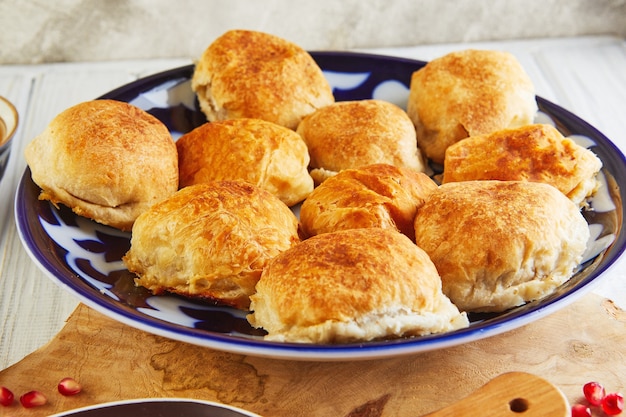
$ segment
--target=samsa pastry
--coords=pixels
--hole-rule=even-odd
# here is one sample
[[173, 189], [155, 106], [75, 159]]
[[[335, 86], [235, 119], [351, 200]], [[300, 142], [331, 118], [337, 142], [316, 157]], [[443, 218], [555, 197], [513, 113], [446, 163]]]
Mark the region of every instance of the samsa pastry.
[[212, 301], [242, 309], [248, 309], [249, 300], [263, 269], [270, 259], [299, 242], [297, 219], [288, 207], [272, 194], [242, 181], [218, 181], [208, 184], [201, 184], [185, 187], [167, 199], [152, 207], [138, 218], [132, 230], [131, 247], [123, 259], [127, 269], [137, 275], [135, 282], [157, 295], [167, 292], [187, 297]]
[[582, 260], [590, 234], [586, 221], [575, 204], [553, 186], [542, 183], [511, 181], [467, 181], [447, 183], [440, 186], [418, 210], [415, 221], [416, 243], [429, 255], [441, 276], [444, 292], [459, 309], [472, 312], [500, 312], [525, 303], [545, 297], [570, 278]]
[[511, 180], [541, 182], [552, 185], [561, 191], [577, 205], [582, 206], [597, 189], [599, 185], [597, 175], [602, 166], [601, 160], [591, 151], [577, 144], [573, 140], [566, 138], [555, 128], [549, 125], [535, 124], [513, 129], [508, 129], [485, 135], [475, 136], [459, 141], [446, 150], [442, 183], [473, 180]]
[[225, 33], [210, 44], [196, 64], [192, 79], [192, 88], [198, 98], [201, 109], [209, 121], [224, 120], [238, 118], [256, 118], [269, 121], [294, 130], [303, 117], [321, 107], [334, 103], [334, 97], [330, 86], [319, 67], [310, 54], [296, 44], [267, 33], [243, 30], [232, 30]]
[[156, 118], [138, 107], [122, 102], [111, 100], [95, 100], [77, 104], [58, 114], [42, 132], [28, 144], [25, 150], [25, 157], [31, 171], [33, 181], [42, 189], [39, 199], [51, 201], [55, 205], [62, 204], [72, 209], [76, 214], [125, 231], [130, 230], [136, 218], [154, 204], [169, 196], [178, 189], [178, 160], [176, 146], [166, 126]]
[[537, 110], [534, 86], [531, 80], [515, 57], [507, 52], [471, 49], [452, 53], [433, 60], [412, 75], [407, 106], [407, 112], [416, 127], [418, 145], [426, 157], [437, 163], [443, 163], [445, 150], [449, 146], [466, 137], [491, 133], [498, 130], [517, 127], [532, 123]]
[[311, 175], [318, 184], [341, 170], [376, 164], [388, 164], [421, 172], [427, 169], [417, 145], [415, 129], [407, 114], [398, 106], [382, 100], [359, 100], [339, 102], [323, 108], [304, 118], [296, 130], [303, 138], [308, 147], [311, 159], [310, 163]]
[[377, 164], [342, 171], [325, 181], [315, 189], [303, 203], [300, 210], [300, 220], [304, 235], [309, 236], [341, 230], [357, 228], [380, 227], [399, 231], [414, 240], [414, 220], [417, 209], [437, 187], [436, 183], [424, 173], [384, 164]]
[[441, 291], [441, 280], [434, 265], [425, 253], [403, 234], [391, 230], [371, 228], [367, 229], [355, 229], [323, 234], [308, 239], [275, 257], [265, 268], [257, 285], [257, 292], [251, 296], [251, 311], [248, 320], [253, 326], [267, 330], [266, 340], [302, 343], [344, 343], [397, 338], [447, 332], [468, 326], [467, 316], [459, 311]]
[[290, 207], [308, 196], [313, 189], [313, 180], [308, 172], [309, 157], [307, 148], [301, 137], [292, 130], [273, 123], [257, 119], [236, 119], [226, 121], [206, 123], [185, 134], [176, 141], [179, 159], [180, 187], [219, 180], [244, 180], [272, 193]]

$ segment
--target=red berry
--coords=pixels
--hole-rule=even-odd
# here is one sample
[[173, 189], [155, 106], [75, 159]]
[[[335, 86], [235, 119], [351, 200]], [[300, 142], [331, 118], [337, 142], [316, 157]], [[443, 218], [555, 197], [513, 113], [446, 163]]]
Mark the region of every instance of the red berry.
[[58, 390], [62, 395], [67, 396], [78, 394], [82, 388], [78, 382], [72, 378], [67, 377], [62, 379], [58, 384]]
[[624, 400], [623, 396], [619, 393], [610, 393], [605, 396], [601, 404], [603, 411], [608, 415], [615, 415], [619, 414], [623, 411], [624, 405]]
[[9, 406], [13, 403], [14, 399], [14, 394], [7, 388], [3, 386], [1, 387], [0, 388], [0, 404], [3, 406]]
[[583, 404], [577, 404], [573, 406], [572, 405], [571, 413], [571, 417], [591, 417], [592, 415], [591, 411], [589, 407]]
[[24, 408], [30, 408], [44, 405], [48, 402], [46, 398], [40, 391], [30, 391], [20, 396], [20, 402]]
[[585, 397], [590, 404], [596, 406], [600, 406], [605, 396], [605, 389], [600, 383], [596, 382], [587, 382], [583, 387], [583, 392]]

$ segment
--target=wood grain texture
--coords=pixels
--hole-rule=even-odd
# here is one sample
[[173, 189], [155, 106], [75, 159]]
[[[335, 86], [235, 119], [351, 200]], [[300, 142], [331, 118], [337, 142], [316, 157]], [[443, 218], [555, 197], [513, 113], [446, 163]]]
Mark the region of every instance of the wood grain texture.
[[[606, 299], [590, 294], [560, 311], [540, 320], [508, 333], [452, 348], [390, 359], [352, 362], [307, 362], [276, 360], [216, 351], [152, 335], [112, 320], [83, 305], [79, 305], [62, 330], [50, 343], [0, 373], [0, 384], [11, 388], [17, 396], [32, 389], [39, 389], [48, 397], [49, 403], [43, 407], [25, 410], [18, 403], [0, 410], [0, 415], [35, 417], [102, 402], [145, 397], [182, 397], [216, 401], [232, 405], [266, 416], [336, 416], [355, 417], [418, 416], [438, 410], [468, 395], [496, 376], [511, 371], [527, 372], [542, 377], [563, 391], [571, 403], [580, 401], [582, 384], [591, 379], [600, 381], [611, 391], [626, 391], [626, 314]], [[64, 397], [56, 392], [56, 383], [66, 375], [78, 379], [85, 388], [75, 397]]]
[[568, 401], [559, 389], [546, 380], [535, 375], [522, 372], [507, 372], [496, 377], [466, 397], [453, 404], [423, 417], [499, 417], [514, 416], [522, 414], [526, 417], [567, 417], [572, 414]]

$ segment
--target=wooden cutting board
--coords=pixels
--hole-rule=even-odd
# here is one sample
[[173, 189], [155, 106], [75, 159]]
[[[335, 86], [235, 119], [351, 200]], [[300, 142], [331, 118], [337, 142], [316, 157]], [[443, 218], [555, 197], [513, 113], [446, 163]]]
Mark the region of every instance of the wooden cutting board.
[[[351, 362], [303, 362], [269, 359], [222, 352], [174, 341], [138, 330], [114, 321], [83, 305], [75, 310], [60, 333], [48, 344], [0, 373], [0, 384], [13, 390], [16, 396], [33, 389], [41, 390], [48, 397], [48, 405], [26, 410], [16, 402], [10, 407], [0, 407], [0, 416], [40, 416], [101, 402], [146, 397], [186, 397], [227, 403], [266, 416], [333, 416], [346, 417], [419, 416], [439, 409], [464, 397], [498, 375], [510, 371], [522, 371], [541, 376], [562, 390], [571, 403], [580, 402], [582, 385], [591, 379], [604, 383], [608, 391], [626, 392], [626, 313], [601, 297], [590, 294], [560, 311], [514, 331], [457, 347], [397, 358]], [[75, 377], [83, 386], [83, 391], [75, 397], [62, 397], [56, 390], [57, 381], [66, 376]]]

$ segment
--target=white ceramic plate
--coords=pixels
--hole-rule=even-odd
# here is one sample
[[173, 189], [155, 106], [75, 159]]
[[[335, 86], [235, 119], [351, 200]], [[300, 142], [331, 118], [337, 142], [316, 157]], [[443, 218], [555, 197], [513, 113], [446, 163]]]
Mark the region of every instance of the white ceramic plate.
[[[588, 260], [573, 278], [548, 297], [501, 314], [470, 315], [471, 324], [469, 328], [441, 335], [354, 344], [323, 345], [280, 343], [264, 341], [260, 331], [252, 329], [245, 319], [245, 312], [193, 302], [174, 296], [152, 296], [143, 289], [134, 286], [132, 276], [125, 268], [121, 258], [129, 248], [130, 235], [77, 216], [64, 207], [57, 209], [48, 202], [38, 200], [39, 188], [32, 182], [28, 168], [18, 188], [15, 203], [16, 223], [23, 243], [32, 258], [52, 280], [78, 297], [82, 302], [108, 316], [134, 327], [170, 338], [203, 346], [237, 353], [278, 358], [309, 360], [345, 360], [368, 359], [410, 354], [462, 344], [508, 331], [536, 320], [565, 306], [584, 294], [624, 251], [626, 240], [622, 227], [626, 164], [623, 154], [607, 138], [587, 123], [558, 106], [538, 97], [540, 112], [538, 121], [552, 123], [565, 135], [592, 149], [604, 162], [604, 186], [592, 202], [593, 211], [585, 212], [593, 237]], [[411, 73], [423, 66], [425, 62], [363, 54], [325, 52], [312, 54], [333, 86], [337, 101], [373, 98], [388, 100], [405, 108]], [[119, 88], [101, 97], [129, 102], [150, 112], [166, 124], [175, 138], [207, 121], [198, 106], [189, 84], [194, 67], [186, 66], [144, 78]]]

